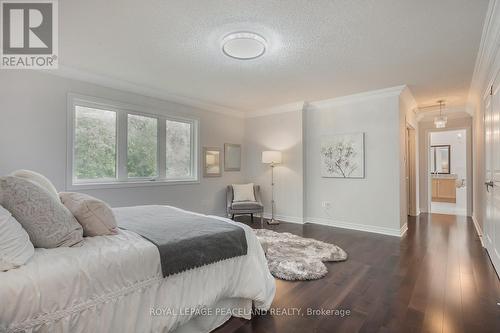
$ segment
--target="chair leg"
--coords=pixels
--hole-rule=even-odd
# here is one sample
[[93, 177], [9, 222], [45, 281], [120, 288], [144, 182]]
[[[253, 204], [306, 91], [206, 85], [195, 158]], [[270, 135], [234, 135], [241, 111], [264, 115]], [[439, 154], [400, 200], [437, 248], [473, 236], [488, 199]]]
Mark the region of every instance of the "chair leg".
[[260, 215], [261, 228], [262, 226], [263, 228], [263, 217], [264, 213], [262, 212]]
[[231, 219], [234, 220], [235, 213], [234, 215], [233, 213]]
[[249, 214], [251, 215], [251, 221], [253, 224], [254, 220], [253, 213]]

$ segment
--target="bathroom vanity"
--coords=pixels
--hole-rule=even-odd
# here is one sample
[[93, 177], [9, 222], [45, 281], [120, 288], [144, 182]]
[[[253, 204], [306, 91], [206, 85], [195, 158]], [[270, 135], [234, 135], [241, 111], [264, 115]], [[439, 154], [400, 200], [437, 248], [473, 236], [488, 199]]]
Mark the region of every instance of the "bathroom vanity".
[[432, 174], [432, 201], [439, 202], [443, 202], [456, 203], [456, 187], [457, 175], [453, 174]]

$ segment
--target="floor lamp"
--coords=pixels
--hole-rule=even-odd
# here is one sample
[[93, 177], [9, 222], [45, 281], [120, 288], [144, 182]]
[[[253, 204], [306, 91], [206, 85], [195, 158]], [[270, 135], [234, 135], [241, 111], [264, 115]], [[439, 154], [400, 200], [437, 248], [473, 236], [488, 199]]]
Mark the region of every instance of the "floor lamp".
[[279, 221], [274, 218], [275, 203], [274, 196], [274, 168], [276, 164], [278, 164], [282, 163], [282, 153], [279, 151], [263, 151], [262, 154], [262, 163], [266, 164], [270, 164], [271, 170], [271, 176], [272, 198], [271, 202], [272, 208], [272, 213], [271, 218], [272, 219], [268, 220], [268, 224], [279, 224]]

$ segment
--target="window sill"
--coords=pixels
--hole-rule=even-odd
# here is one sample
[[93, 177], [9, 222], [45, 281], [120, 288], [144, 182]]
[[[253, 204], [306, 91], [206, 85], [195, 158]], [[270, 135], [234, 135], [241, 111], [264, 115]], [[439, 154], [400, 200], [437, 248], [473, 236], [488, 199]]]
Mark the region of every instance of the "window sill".
[[66, 186], [67, 190], [81, 190], [104, 189], [126, 188], [145, 187], [159, 186], [178, 185], [187, 185], [200, 184], [200, 179], [187, 179], [185, 180], [158, 180], [152, 181], [148, 180], [115, 182], [85, 183], [76, 183], [70, 184]]

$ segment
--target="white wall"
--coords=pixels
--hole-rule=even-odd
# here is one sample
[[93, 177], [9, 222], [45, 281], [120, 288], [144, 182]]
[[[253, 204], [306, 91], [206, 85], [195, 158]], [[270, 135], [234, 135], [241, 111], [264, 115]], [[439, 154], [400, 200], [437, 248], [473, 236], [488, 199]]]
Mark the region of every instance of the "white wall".
[[419, 160], [420, 176], [419, 180], [420, 209], [421, 212], [429, 212], [429, 200], [428, 202], [430, 188], [429, 167], [429, 158], [430, 136], [430, 132], [439, 132], [452, 130], [465, 129], [466, 131], [467, 143], [467, 149], [466, 153], [467, 157], [467, 209], [467, 215], [472, 215], [472, 202], [473, 200], [472, 193], [472, 120], [471, 116], [464, 118], [449, 118], [445, 129], [436, 129], [434, 123], [431, 121], [424, 121], [419, 123], [419, 139], [418, 143], [419, 151]]
[[[222, 148], [224, 143], [243, 143], [245, 127], [242, 119], [201, 110], [157, 99], [54, 76], [37, 71], [4, 71], [0, 73], [0, 175], [5, 175], [19, 168], [30, 169], [40, 172], [52, 180], [58, 190], [65, 190], [66, 158], [66, 134], [67, 96], [69, 92], [98, 97], [147, 107], [171, 114], [198, 118], [200, 122], [200, 138], [201, 146], [217, 146]], [[243, 172], [224, 172], [222, 178], [201, 178], [200, 184], [184, 185], [166, 185], [131, 188], [88, 190], [84, 192], [105, 200], [113, 206], [120, 206], [146, 204], [170, 204], [195, 211], [216, 214], [223, 214], [225, 210], [225, 185], [233, 183], [242, 182], [244, 179]]]
[[[306, 181], [305, 185], [306, 199], [306, 216], [307, 221], [395, 235], [400, 235], [400, 108], [399, 93], [375, 94], [371, 97], [349, 98], [349, 101], [316, 105], [312, 102], [305, 111], [305, 149]], [[320, 141], [323, 134], [365, 132], [365, 179], [356, 179], [322, 178], [320, 174]], [[332, 203], [330, 208], [321, 207], [324, 200]]]
[[266, 215], [271, 213], [271, 171], [269, 166], [261, 163], [261, 153], [265, 150], [277, 150], [283, 153], [283, 163], [275, 167], [274, 173], [275, 177], [275, 214], [279, 219], [301, 223], [303, 219], [303, 161], [302, 156], [303, 152], [302, 143], [302, 107], [294, 111], [264, 116], [260, 116], [246, 119], [245, 123], [246, 171], [246, 180], [261, 185], [263, 201]]
[[[263, 185], [263, 194], [267, 213], [270, 209], [270, 168], [261, 163], [261, 151], [269, 149], [283, 150], [283, 164], [276, 168], [276, 185], [277, 216], [285, 221], [317, 223], [394, 235], [400, 235], [400, 230], [406, 221], [406, 211], [400, 205], [406, 203], [405, 175], [401, 173], [404, 157], [404, 131], [407, 123], [418, 130], [418, 126], [413, 111], [415, 103], [408, 89], [403, 87], [397, 87], [342, 97], [330, 100], [306, 103], [302, 108], [298, 105], [287, 105], [266, 111], [279, 112], [263, 116], [263, 112], [255, 112], [256, 116], [245, 120], [245, 145], [247, 150], [246, 179]], [[322, 178], [320, 174], [320, 142], [322, 135], [349, 132], [365, 132], [365, 167], [366, 177], [362, 179], [348, 179]], [[324, 201], [331, 202], [331, 207], [321, 207]]]

